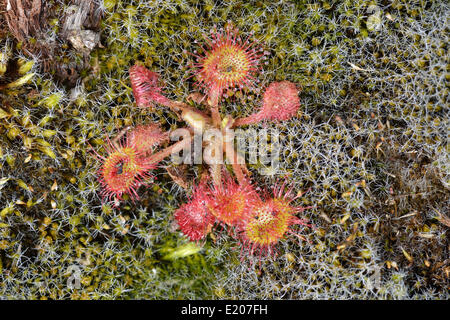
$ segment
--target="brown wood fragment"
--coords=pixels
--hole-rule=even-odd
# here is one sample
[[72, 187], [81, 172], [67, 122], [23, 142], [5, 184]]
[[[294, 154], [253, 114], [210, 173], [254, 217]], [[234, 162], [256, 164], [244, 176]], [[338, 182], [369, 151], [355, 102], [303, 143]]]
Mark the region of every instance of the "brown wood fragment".
[[45, 24], [46, 15], [45, 5], [43, 6], [41, 0], [2, 0], [5, 13], [4, 13], [9, 30], [18, 41], [24, 41], [37, 35]]

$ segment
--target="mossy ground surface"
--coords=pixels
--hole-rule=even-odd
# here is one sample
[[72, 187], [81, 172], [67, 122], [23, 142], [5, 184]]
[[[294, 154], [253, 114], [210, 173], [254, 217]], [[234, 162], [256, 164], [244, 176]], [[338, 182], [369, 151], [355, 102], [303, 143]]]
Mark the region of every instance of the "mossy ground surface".
[[[105, 0], [99, 9], [104, 11], [99, 28], [102, 46], [84, 56], [58, 37], [67, 3], [54, 1], [45, 31], [35, 40], [55, 47], [54, 61], [65, 70], [77, 70], [78, 78], [63, 82], [53, 69], [46, 72], [39, 55], [31, 55], [7, 32], [1, 32], [1, 51], [8, 67], [0, 81], [1, 85], [35, 72], [30, 83], [0, 90], [0, 298], [51, 299], [178, 299], [227, 298], [302, 299], [307, 298], [336, 299], [359, 298], [382, 299], [448, 299], [450, 270], [448, 229], [450, 172], [448, 137], [449, 120], [448, 99], [449, 64], [448, 45], [450, 6], [444, 1], [203, 1], [188, 0], [164, 1]], [[273, 81], [287, 80], [300, 84], [302, 109], [296, 118], [286, 122], [253, 126], [275, 128], [282, 133], [281, 173], [256, 165], [249, 166], [260, 186], [271, 186], [279, 177], [287, 177], [296, 192], [308, 190], [295, 204], [315, 207], [302, 213], [316, 228], [302, 231], [308, 242], [290, 236], [280, 243], [278, 258], [251, 259], [240, 264], [236, 241], [225, 235], [210, 237], [198, 247], [189, 243], [173, 225], [173, 213], [186, 199], [186, 193], [170, 179], [163, 169], [156, 170], [157, 179], [151, 188], [139, 188], [140, 201], [124, 200], [117, 209], [99, 198], [98, 163], [89, 146], [101, 153], [106, 137], [114, 137], [123, 127], [158, 121], [168, 130], [183, 125], [165, 108], [139, 109], [135, 106], [127, 71], [137, 60], [160, 75], [168, 97], [184, 100], [194, 89], [190, 69], [193, 59], [188, 53], [198, 49], [205, 35], [215, 26], [222, 27], [230, 20], [245, 36], [254, 31], [253, 37], [271, 53], [258, 78], [261, 89]], [[222, 113], [245, 117], [258, 108], [260, 94], [246, 91], [222, 102]], [[191, 167], [188, 174], [196, 178], [199, 168]], [[76, 272], [81, 276], [79, 286], [73, 278]]]

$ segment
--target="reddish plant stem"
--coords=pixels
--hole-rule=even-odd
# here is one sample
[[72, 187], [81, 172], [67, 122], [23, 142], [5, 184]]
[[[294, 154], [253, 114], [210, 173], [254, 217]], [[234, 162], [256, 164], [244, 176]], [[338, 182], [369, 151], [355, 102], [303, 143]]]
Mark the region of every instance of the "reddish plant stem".
[[222, 186], [221, 173], [221, 165], [219, 164], [213, 164], [211, 165], [210, 166], [212, 179], [215, 186], [220, 187]]
[[[221, 119], [218, 107], [219, 96], [221, 95], [221, 90], [217, 86], [213, 86], [209, 94], [208, 99], [208, 103], [211, 108], [211, 114], [214, 127], [220, 130], [221, 128]], [[221, 176], [222, 170], [222, 164], [211, 165], [211, 173], [214, 185], [219, 186], [219, 188], [222, 184], [222, 180]]]
[[258, 112], [247, 117], [235, 119], [235, 120], [232, 127], [236, 127], [246, 125], [254, 124], [260, 122], [262, 119]]
[[221, 121], [219, 112], [217, 104], [216, 106], [213, 106], [211, 110], [212, 114], [212, 117], [214, 126], [221, 128], [220, 127], [220, 123]]
[[169, 101], [165, 106], [170, 108], [171, 110], [176, 112], [179, 111], [183, 112], [184, 111], [191, 110], [189, 111], [195, 110], [188, 105], [182, 102], [178, 101], [169, 100]]
[[232, 158], [234, 159], [229, 159], [229, 161], [232, 161], [232, 167], [237, 179], [241, 185], [242, 184], [245, 182], [245, 177], [243, 173], [241, 165], [236, 162], [237, 158], [235, 157]]
[[169, 156], [173, 153], [179, 152], [187, 146], [191, 144], [192, 140], [192, 137], [185, 139], [174, 144], [166, 148], [159, 152], [154, 154], [147, 158], [147, 161], [151, 163], [158, 163], [164, 159], [165, 158]]
[[221, 119], [220, 114], [218, 108], [218, 104], [219, 98], [221, 94], [221, 89], [216, 86], [213, 86], [209, 94], [208, 100], [208, 104], [209, 104], [211, 108], [211, 112], [214, 126], [219, 129], [221, 125]]
[[231, 138], [231, 142], [229, 137], [226, 137], [224, 141], [224, 145], [226, 157], [228, 160], [232, 165], [233, 170], [239, 183], [242, 184], [245, 182], [245, 177], [243, 171], [243, 167], [248, 173], [248, 171], [243, 163], [243, 166], [240, 162], [242, 159], [237, 153], [234, 148], [233, 141]]

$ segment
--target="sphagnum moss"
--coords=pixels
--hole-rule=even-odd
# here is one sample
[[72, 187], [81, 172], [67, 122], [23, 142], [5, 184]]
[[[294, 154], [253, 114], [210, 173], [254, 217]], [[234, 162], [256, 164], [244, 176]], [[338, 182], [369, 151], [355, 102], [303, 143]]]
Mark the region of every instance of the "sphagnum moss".
[[[448, 27], [444, 22], [450, 10], [445, 1], [423, 4], [395, 0], [387, 5], [362, 1], [272, 2], [230, 2], [166, 1], [128, 1], [105, 1], [101, 24], [103, 48], [97, 48], [90, 55], [93, 76], [82, 82], [83, 93], [79, 95], [39, 71], [41, 62], [33, 58], [33, 78], [19, 87], [2, 89], [0, 98], [0, 297], [5, 298], [72, 298], [77, 299], [128, 298], [356, 298], [448, 299], [448, 228], [436, 217], [449, 211], [444, 200], [448, 195], [448, 151], [446, 131], [448, 120], [446, 76]], [[126, 200], [118, 210], [100, 202], [93, 160], [86, 148], [86, 142], [98, 148], [106, 136], [110, 136], [126, 126], [162, 120], [167, 128], [177, 125], [176, 118], [158, 107], [152, 112], [134, 109], [127, 71], [137, 59], [161, 74], [168, 96], [187, 96], [192, 89], [187, 66], [191, 58], [186, 53], [196, 48], [195, 39], [231, 19], [241, 31], [248, 34], [253, 30], [257, 38], [268, 44], [270, 58], [258, 78], [263, 85], [276, 81], [288, 80], [302, 86], [300, 117], [278, 126], [285, 136], [281, 158], [284, 171], [295, 186], [294, 192], [310, 190], [298, 200], [304, 206], [317, 205], [306, 214], [317, 228], [314, 238], [300, 246], [290, 239], [282, 243], [283, 259], [255, 262], [253, 271], [239, 264], [238, 256], [229, 247], [235, 245], [228, 236], [218, 237], [214, 246], [209, 238], [200, 252], [173, 260], [161, 259], [187, 244], [173, 229], [169, 218], [183, 199], [182, 193], [159, 172], [156, 187], [145, 192], [139, 205]], [[9, 35], [0, 44], [9, 57], [7, 70], [0, 78], [1, 85], [18, 80], [22, 75], [9, 72], [21, 68], [18, 62], [25, 54]], [[224, 109], [235, 117], [247, 116], [257, 109], [258, 95], [250, 92], [227, 100]], [[79, 289], [67, 287], [73, 279], [70, 266], [78, 266], [82, 275]], [[67, 63], [78, 54], [69, 45], [59, 60]], [[260, 182], [270, 187], [274, 178], [266, 175]], [[51, 23], [50, 38], [56, 38], [56, 23]], [[57, 19], [65, 9], [60, 3], [54, 13]], [[368, 23], [378, 21], [370, 17], [378, 11], [380, 25]], [[257, 164], [249, 169], [257, 172]]]

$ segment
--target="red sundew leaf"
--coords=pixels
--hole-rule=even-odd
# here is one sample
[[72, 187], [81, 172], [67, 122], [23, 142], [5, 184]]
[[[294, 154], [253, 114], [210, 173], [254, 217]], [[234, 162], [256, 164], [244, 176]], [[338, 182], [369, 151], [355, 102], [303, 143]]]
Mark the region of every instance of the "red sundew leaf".
[[140, 125], [128, 132], [127, 137], [127, 144], [132, 145], [140, 152], [144, 153], [152, 152], [154, 148], [168, 138], [168, 133], [163, 132], [159, 126], [154, 123], [144, 125]]
[[263, 120], [280, 121], [289, 120], [296, 115], [300, 107], [299, 91], [294, 83], [287, 81], [282, 81], [280, 82], [273, 82], [267, 87], [263, 95], [263, 105], [259, 111], [245, 118], [237, 119], [235, 123], [237, 126], [257, 123]]
[[265, 55], [265, 53], [256, 42], [250, 40], [250, 36], [244, 40], [238, 36], [238, 30], [228, 26], [225, 30], [213, 31], [211, 34], [211, 39], [207, 39], [207, 43], [205, 48], [202, 47], [204, 53], [202, 56], [194, 54], [198, 62], [193, 65], [197, 68], [194, 71], [199, 85], [203, 86], [212, 96], [212, 100], [219, 99], [225, 89], [236, 87], [252, 87], [255, 75], [259, 70], [260, 61]]
[[207, 211], [206, 204], [210, 195], [205, 182], [202, 182], [194, 188], [193, 196], [188, 203], [184, 204], [174, 212], [174, 217], [180, 227], [181, 231], [192, 241], [199, 241], [204, 238], [211, 230], [215, 220], [215, 218]]
[[275, 248], [279, 241], [285, 237], [287, 233], [294, 234], [299, 238], [304, 240], [305, 239], [292, 230], [292, 226], [297, 225], [312, 227], [303, 220], [297, 217], [297, 213], [304, 211], [306, 208], [293, 206], [291, 202], [297, 198], [291, 194], [292, 188], [285, 190], [285, 184], [279, 185], [278, 184], [273, 187], [273, 196], [264, 195], [264, 200], [254, 207], [244, 225], [238, 230], [239, 238], [241, 241], [242, 250], [246, 249], [251, 255], [258, 252], [260, 256], [267, 254], [270, 255], [276, 252]]
[[282, 121], [287, 120], [295, 116], [300, 106], [299, 91], [294, 83], [287, 81], [282, 81], [280, 82], [274, 82], [269, 85], [263, 95], [263, 104], [262, 108], [259, 112], [264, 120], [271, 120]]
[[170, 100], [164, 96], [161, 92], [162, 88], [158, 86], [158, 74], [149, 70], [142, 66], [137, 64], [130, 68], [130, 79], [134, 97], [135, 97], [137, 106], [142, 107], [147, 107], [152, 106], [156, 103], [164, 105], [169, 105]]
[[212, 215], [213, 215], [222, 223], [229, 226], [236, 226], [245, 222], [247, 218], [248, 213], [252, 211], [254, 206], [260, 203], [261, 201], [255, 187], [247, 180], [242, 183], [238, 183], [228, 174], [224, 174], [222, 177], [222, 181], [221, 185], [215, 185], [210, 189], [211, 195], [208, 199], [207, 206]]
[[146, 162], [142, 161], [143, 157], [142, 151], [138, 150], [132, 145], [127, 144], [123, 145], [115, 146], [108, 140], [109, 144], [107, 148], [108, 155], [105, 157], [96, 156], [101, 162], [101, 167], [99, 171], [99, 181], [102, 187], [101, 194], [104, 199], [113, 200], [121, 200], [124, 194], [128, 194], [133, 199], [139, 199], [137, 189], [142, 185], [146, 184], [145, 180], [152, 177], [151, 171], [156, 168], [156, 164]]

